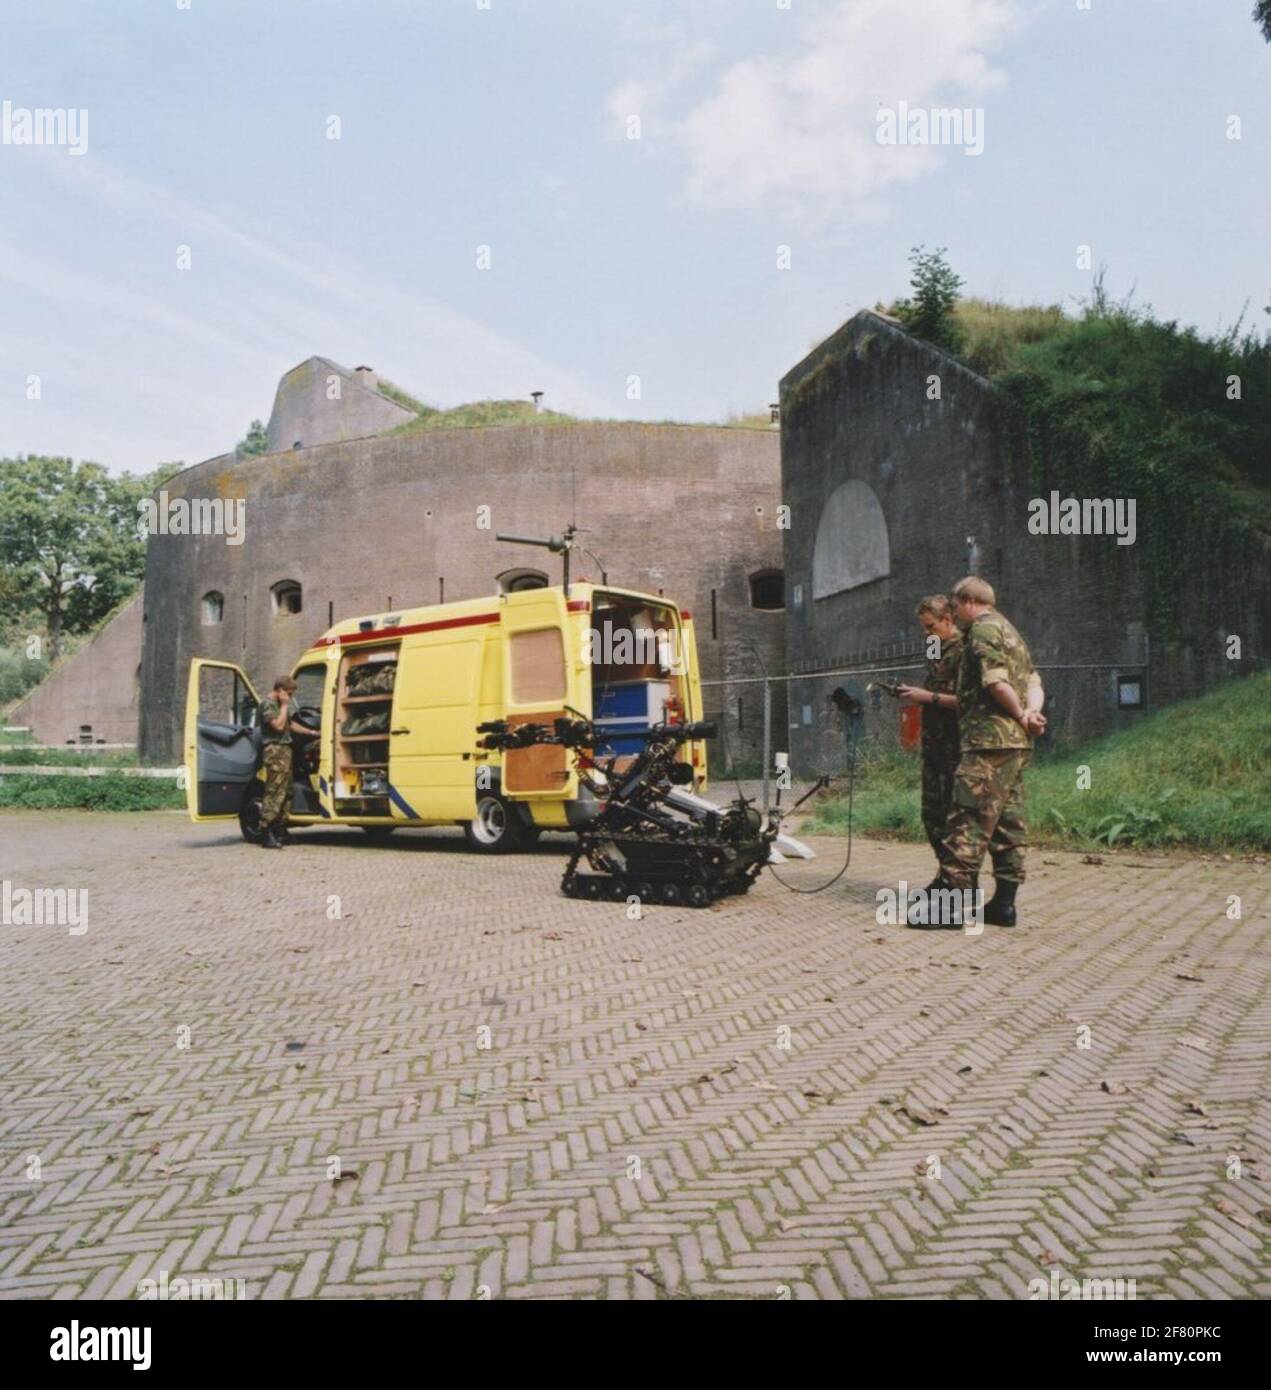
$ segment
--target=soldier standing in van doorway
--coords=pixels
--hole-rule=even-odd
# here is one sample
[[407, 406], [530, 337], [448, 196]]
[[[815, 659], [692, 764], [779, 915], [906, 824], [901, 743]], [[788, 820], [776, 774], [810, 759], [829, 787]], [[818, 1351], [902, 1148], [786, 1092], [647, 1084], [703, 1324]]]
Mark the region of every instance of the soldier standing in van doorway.
[[947, 854], [940, 887], [964, 890], [975, 887], [986, 848], [993, 862], [996, 889], [983, 914], [984, 922], [1010, 928], [1016, 925], [1015, 896], [1025, 876], [1024, 857], [1027, 835], [1024, 813], [1023, 773], [1030, 760], [1034, 737], [1045, 731], [1044, 692], [1024, 638], [995, 607], [995, 591], [984, 579], [969, 575], [951, 590], [955, 619], [965, 633], [957, 681], [961, 750], [945, 844]]
[[295, 722], [299, 710], [293, 696], [297, 684], [289, 675], [276, 678], [270, 694], [262, 701], [260, 709], [264, 768], [267, 780], [261, 811], [262, 848], [282, 848], [290, 841], [286, 826], [292, 787], [292, 732], [312, 737], [314, 732]]
[[954, 782], [960, 757], [956, 686], [961, 647], [961, 634], [954, 620], [952, 606], [948, 597], [942, 594], [924, 597], [917, 606], [916, 614], [927, 638], [927, 676], [923, 686], [899, 684], [896, 695], [904, 702], [922, 707], [922, 823], [937, 860], [937, 876], [928, 887], [928, 892], [940, 885], [939, 873], [948, 858], [945, 840]]

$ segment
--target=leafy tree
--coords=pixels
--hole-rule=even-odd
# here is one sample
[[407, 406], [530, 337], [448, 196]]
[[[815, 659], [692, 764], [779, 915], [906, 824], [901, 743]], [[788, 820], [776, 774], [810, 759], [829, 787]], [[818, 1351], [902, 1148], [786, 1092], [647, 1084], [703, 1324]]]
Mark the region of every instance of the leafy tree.
[[912, 297], [897, 301], [892, 310], [911, 333], [950, 352], [957, 352], [962, 343], [963, 333], [954, 312], [963, 282], [946, 261], [946, 248], [939, 248], [929, 253], [922, 245], [912, 248], [910, 255]]
[[267, 441], [266, 428], [260, 419], [254, 419], [249, 426], [245, 438], [236, 445], [236, 453], [245, 456], [256, 456], [263, 455], [267, 450]]
[[1271, 44], [1271, 0], [1258, 0], [1253, 12], [1254, 21], [1259, 25], [1266, 40]]
[[34, 455], [0, 460], [0, 606], [6, 619], [17, 624], [36, 616], [44, 621], [51, 661], [60, 655], [64, 631], [86, 631], [137, 588], [144, 570], [145, 544], [138, 531], [138, 503], [180, 466], [164, 465], [147, 476], [112, 475], [100, 464]]

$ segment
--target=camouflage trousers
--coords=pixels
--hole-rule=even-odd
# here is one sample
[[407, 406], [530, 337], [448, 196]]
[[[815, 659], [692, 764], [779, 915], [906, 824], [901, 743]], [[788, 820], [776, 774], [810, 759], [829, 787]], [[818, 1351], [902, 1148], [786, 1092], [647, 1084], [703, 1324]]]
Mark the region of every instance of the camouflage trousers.
[[289, 804], [292, 779], [292, 749], [290, 743], [267, 743], [263, 750], [263, 764], [266, 775], [266, 786], [262, 803], [261, 822], [263, 828], [281, 821], [285, 823]]
[[1024, 816], [1023, 774], [1032, 752], [1023, 748], [964, 751], [957, 768], [946, 835], [944, 873], [955, 888], [970, 888], [971, 876], [979, 871], [986, 848], [992, 860], [994, 876], [998, 881], [1020, 883], [1025, 879], [1024, 852], [1028, 837]]
[[921, 787], [921, 812], [923, 826], [939, 864], [944, 864], [949, 856], [944, 842], [947, 832], [955, 779], [959, 761], [958, 752], [940, 749], [923, 751]]

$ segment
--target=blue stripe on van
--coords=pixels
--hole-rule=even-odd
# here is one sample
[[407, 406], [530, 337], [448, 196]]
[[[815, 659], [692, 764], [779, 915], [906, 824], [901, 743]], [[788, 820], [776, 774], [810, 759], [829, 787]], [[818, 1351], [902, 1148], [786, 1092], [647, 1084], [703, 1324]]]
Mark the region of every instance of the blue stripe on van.
[[388, 788], [390, 800], [409, 818], [417, 820], [421, 819], [391, 783]]

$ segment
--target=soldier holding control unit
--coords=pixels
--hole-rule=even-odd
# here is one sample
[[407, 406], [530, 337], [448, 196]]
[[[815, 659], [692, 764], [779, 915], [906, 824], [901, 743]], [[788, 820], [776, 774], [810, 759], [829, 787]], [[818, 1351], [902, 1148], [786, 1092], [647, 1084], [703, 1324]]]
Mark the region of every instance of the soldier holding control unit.
[[[948, 857], [945, 840], [954, 782], [961, 753], [959, 736], [956, 686], [962, 635], [954, 620], [951, 601], [943, 594], [924, 597], [917, 606], [916, 614], [927, 638], [927, 676], [924, 686], [900, 684], [895, 693], [904, 702], [922, 707], [922, 822], [936, 856], [938, 870]], [[928, 888], [940, 886], [938, 877]]]

